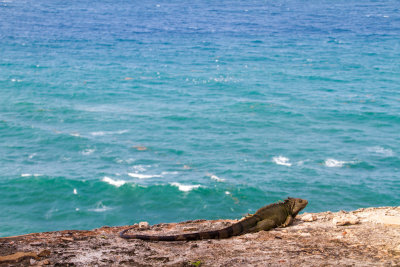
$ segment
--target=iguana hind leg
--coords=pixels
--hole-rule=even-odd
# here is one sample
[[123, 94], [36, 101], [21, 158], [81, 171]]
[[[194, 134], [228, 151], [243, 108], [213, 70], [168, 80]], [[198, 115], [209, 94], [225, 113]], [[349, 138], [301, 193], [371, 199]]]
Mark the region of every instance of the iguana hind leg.
[[261, 230], [267, 231], [271, 229], [276, 227], [276, 223], [273, 220], [269, 219], [265, 219], [263, 220], [258, 222], [257, 225], [249, 229], [247, 232], [252, 233], [250, 232], [254, 232], [263, 231]]

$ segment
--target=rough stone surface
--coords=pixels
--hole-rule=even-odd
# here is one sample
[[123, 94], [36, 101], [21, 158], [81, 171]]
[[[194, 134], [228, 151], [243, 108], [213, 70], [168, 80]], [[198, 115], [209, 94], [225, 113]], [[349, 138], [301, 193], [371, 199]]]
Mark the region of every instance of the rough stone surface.
[[357, 216], [353, 215], [349, 215], [345, 216], [340, 216], [333, 218], [332, 222], [333, 222], [334, 225], [338, 226], [351, 225], [358, 224], [360, 221]]
[[144, 230], [145, 229], [149, 229], [150, 227], [149, 223], [147, 222], [140, 222], [139, 224], [139, 228]]
[[309, 213], [304, 215], [301, 218], [302, 221], [309, 222], [315, 221], [317, 218], [318, 217], [314, 214]]
[[[400, 266], [400, 207], [363, 208], [352, 212], [328, 212], [299, 215], [293, 226], [218, 240], [212, 240], [164, 242], [151, 242], [139, 240], [126, 240], [118, 237], [118, 232], [132, 226], [114, 227], [104, 227], [88, 231], [67, 230], [63, 231], [38, 233], [12, 237], [0, 238], [0, 266], [39, 266], [43, 265], [58, 266], [247, 266]], [[130, 232], [139, 231], [143, 234], [162, 235], [222, 228], [236, 221], [230, 220], [219, 220], [213, 221], [197, 220], [188, 222], [154, 225], [145, 230], [136, 225]], [[357, 219], [359, 223], [339, 226], [332, 223], [334, 218], [344, 218]]]

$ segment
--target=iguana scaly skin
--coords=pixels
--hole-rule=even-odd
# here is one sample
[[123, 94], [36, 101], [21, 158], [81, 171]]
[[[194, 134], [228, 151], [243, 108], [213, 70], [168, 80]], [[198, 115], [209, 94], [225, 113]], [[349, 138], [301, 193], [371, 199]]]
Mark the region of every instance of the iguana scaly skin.
[[151, 235], [133, 234], [132, 235], [124, 234], [132, 228], [130, 228], [120, 232], [120, 237], [127, 239], [137, 239], [155, 241], [182, 241], [193, 240], [226, 238], [246, 233], [257, 232], [263, 230], [267, 231], [273, 228], [280, 227], [285, 227], [293, 223], [294, 218], [301, 210], [305, 208], [309, 201], [298, 198], [287, 198], [285, 201], [268, 205], [261, 208], [254, 214], [228, 227], [218, 230], [190, 233], [177, 235], [155, 236]]

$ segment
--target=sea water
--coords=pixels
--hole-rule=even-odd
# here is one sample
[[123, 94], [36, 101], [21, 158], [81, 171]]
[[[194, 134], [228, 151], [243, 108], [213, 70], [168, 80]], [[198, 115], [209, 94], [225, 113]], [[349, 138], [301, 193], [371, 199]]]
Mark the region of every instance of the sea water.
[[197, 219], [238, 218], [267, 204], [290, 196], [309, 200], [308, 212], [348, 210], [364, 207], [400, 205], [400, 6], [398, 1], [228, 1], [165, 1], [108, 1], [0, 0], [0, 236], [65, 229], [89, 229], [105, 225], [114, 226], [147, 221], [152, 224]]

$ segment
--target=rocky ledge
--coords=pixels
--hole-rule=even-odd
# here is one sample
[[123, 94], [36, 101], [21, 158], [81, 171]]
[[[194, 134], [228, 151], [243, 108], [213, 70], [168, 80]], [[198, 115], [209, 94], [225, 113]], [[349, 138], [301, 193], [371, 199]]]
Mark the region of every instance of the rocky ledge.
[[[133, 266], [301, 266], [400, 266], [400, 207], [382, 207], [380, 208], [367, 208], [349, 212], [342, 211], [338, 212], [306, 213], [298, 216], [292, 226], [219, 240], [211, 240], [163, 242], [152, 242], [137, 240], [126, 240], [118, 237], [118, 233], [130, 226], [116, 227], [104, 227], [88, 231], [70, 230], [30, 234], [19, 236], [0, 238], [0, 266]], [[217, 220], [213, 221], [197, 220], [178, 223], [160, 224], [149, 227], [147, 223], [136, 224], [133, 230], [148, 234], [171, 234], [222, 228], [236, 221], [233, 220]]]

